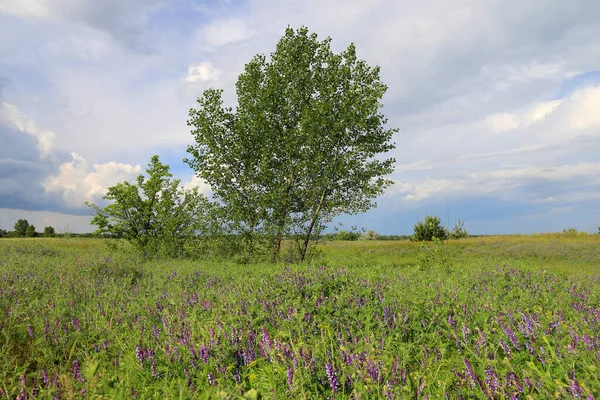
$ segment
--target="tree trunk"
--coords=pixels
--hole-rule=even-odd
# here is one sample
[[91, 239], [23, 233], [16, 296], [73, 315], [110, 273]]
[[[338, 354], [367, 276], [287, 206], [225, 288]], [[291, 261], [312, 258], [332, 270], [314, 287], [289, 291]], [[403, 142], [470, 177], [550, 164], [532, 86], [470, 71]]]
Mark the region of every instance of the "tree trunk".
[[300, 257], [302, 262], [304, 262], [306, 255], [312, 232], [317, 221], [324, 202], [325, 197], [326, 193], [325, 189], [322, 194], [317, 208], [313, 216], [305, 237], [301, 251]]

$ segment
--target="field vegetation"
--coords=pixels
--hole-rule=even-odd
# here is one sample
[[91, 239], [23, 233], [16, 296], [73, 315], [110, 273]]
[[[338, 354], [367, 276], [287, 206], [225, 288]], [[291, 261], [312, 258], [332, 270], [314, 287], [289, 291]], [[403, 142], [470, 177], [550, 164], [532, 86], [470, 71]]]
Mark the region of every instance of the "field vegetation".
[[7, 398], [177, 398], [541, 398], [588, 397], [599, 392], [600, 332], [600, 235], [562, 234], [547, 235], [487, 237], [427, 243], [371, 240], [326, 242], [312, 263], [237, 264], [220, 260], [148, 260], [128, 247], [110, 250], [98, 239], [4, 239], [0, 241], [0, 394]]

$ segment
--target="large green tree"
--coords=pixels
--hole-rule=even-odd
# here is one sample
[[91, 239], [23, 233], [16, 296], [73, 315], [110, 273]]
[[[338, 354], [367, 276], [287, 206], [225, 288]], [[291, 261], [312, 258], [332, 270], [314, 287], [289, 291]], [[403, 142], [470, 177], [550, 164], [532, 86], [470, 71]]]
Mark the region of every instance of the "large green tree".
[[161, 255], [175, 257], [186, 254], [186, 245], [202, 232], [205, 214], [209, 206], [208, 200], [197, 189], [185, 190], [179, 186], [180, 181], [172, 178], [169, 167], [161, 163], [158, 156], [153, 156], [146, 170], [146, 176], [139, 174], [136, 184], [123, 182], [109, 188], [103, 199], [111, 203], [104, 207], [100, 207], [94, 204], [86, 203], [96, 214], [90, 223], [98, 227], [97, 233], [110, 237], [126, 239], [146, 256]]
[[27, 229], [29, 225], [28, 221], [25, 219], [20, 219], [15, 223], [14, 227], [14, 231], [15, 231], [17, 236], [21, 237], [25, 237], [27, 233]]
[[258, 238], [268, 238], [274, 256], [280, 253], [282, 238], [292, 236], [299, 256], [304, 261], [311, 243], [319, 234], [326, 223], [339, 214], [363, 212], [376, 205], [373, 200], [392, 182], [384, 176], [392, 172], [394, 159], [379, 156], [395, 147], [391, 141], [395, 130], [386, 128], [387, 121], [381, 112], [381, 99], [388, 88], [380, 80], [378, 67], [371, 67], [357, 57], [354, 44], [337, 55], [331, 49], [331, 39], [319, 40], [304, 27], [297, 30], [288, 28], [269, 59], [259, 54], [247, 64], [236, 85], [238, 102], [235, 110], [223, 106], [222, 90], [208, 89], [198, 101], [197, 109], [191, 109], [189, 123], [196, 144], [187, 147], [191, 158], [184, 160], [209, 184], [233, 221], [236, 230], [246, 238], [251, 248]]

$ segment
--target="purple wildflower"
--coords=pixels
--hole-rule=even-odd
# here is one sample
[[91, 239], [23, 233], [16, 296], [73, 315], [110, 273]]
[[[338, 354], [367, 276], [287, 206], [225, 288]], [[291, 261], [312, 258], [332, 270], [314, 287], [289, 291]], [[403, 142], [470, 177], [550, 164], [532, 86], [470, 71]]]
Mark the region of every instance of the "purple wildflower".
[[81, 382], [85, 382], [85, 380], [82, 375], [81, 372], [79, 361], [76, 359], [75, 358], [72, 364], [73, 368], [73, 374], [74, 378]]
[[148, 357], [150, 358], [151, 362], [151, 370], [153, 377], [157, 377], [158, 376], [156, 368], [156, 364], [155, 355], [153, 350], [148, 350]]
[[399, 363], [399, 360], [396, 356], [392, 369], [392, 381], [393, 383], [397, 383], [398, 377], [397, 375]]
[[135, 350], [136, 356], [138, 360], [142, 366], [143, 368], [143, 364], [145, 359], [145, 353], [141, 346], [137, 345], [136, 344]]
[[210, 357], [210, 353], [208, 349], [205, 345], [202, 345], [199, 350], [199, 356], [200, 360], [204, 363], [208, 363], [209, 357]]
[[336, 394], [339, 383], [334, 371], [332, 365], [330, 361], [328, 361], [325, 367], [330, 386], [334, 394]]
[[577, 380], [573, 379], [569, 381], [569, 386], [571, 394], [574, 398], [581, 398], [582, 393], [582, 389]]
[[262, 331], [262, 337], [263, 341], [270, 349], [272, 346], [271, 340], [269, 335], [265, 328], [263, 326]]
[[80, 325], [79, 319], [77, 318], [73, 319], [72, 318], [71, 322], [76, 331], [80, 331], [81, 330]]
[[369, 361], [367, 371], [372, 380], [379, 383], [379, 371], [378, 367], [376, 363], [372, 361]]
[[156, 325], [153, 325], [153, 333], [156, 341], [158, 342], [161, 329], [156, 327]]
[[192, 390], [193, 390], [194, 386], [194, 384], [193, 384], [189, 370], [187, 368], [183, 370], [187, 379], [188, 388]]
[[485, 369], [486, 376], [486, 380], [485, 382], [487, 386], [492, 394], [492, 395], [497, 393], [500, 389], [502, 385], [501, 384], [499, 380], [497, 375], [494, 370], [491, 366]]
[[516, 336], [511, 328], [507, 327], [504, 325], [502, 325], [502, 329], [503, 331], [509, 339], [512, 344], [517, 351], [521, 350], [517, 339]]
[[389, 400], [393, 399], [393, 389], [390, 382], [388, 381], [387, 381], [382, 390], [382, 394]]
[[287, 372], [287, 381], [289, 388], [290, 392], [294, 390], [293, 381], [293, 369], [290, 367], [288, 367]]
[[216, 384], [214, 376], [212, 373], [208, 373], [207, 377], [209, 385], [214, 386], [216, 386]]
[[511, 355], [510, 349], [506, 343], [502, 340], [501, 339], [499, 343], [504, 352], [506, 356], [506, 357], [510, 359], [510, 355]]

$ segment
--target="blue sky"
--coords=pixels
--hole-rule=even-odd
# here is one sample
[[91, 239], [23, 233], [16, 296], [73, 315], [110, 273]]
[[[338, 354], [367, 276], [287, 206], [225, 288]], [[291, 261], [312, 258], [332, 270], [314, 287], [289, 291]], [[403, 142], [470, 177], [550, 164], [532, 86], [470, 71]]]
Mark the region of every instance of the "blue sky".
[[384, 82], [389, 86], [383, 105], [391, 127], [398, 128], [395, 171], [390, 177], [396, 182], [378, 201], [379, 207], [363, 215], [339, 217], [346, 228], [354, 225], [390, 234], [409, 234], [416, 221], [434, 213], [452, 225], [459, 217], [473, 234], [549, 232], [571, 227], [596, 233], [600, 220], [600, 5], [596, 0], [509, 2], [498, 0], [428, 0], [417, 2], [402, 0], [307, 0], [303, 1], [263, 0], [122, 0], [3, 0], [0, 5], [0, 229], [11, 229], [18, 218], [26, 218], [39, 229], [51, 224], [60, 230], [89, 231], [90, 216], [83, 201], [99, 201], [106, 188], [118, 182], [136, 178], [153, 154], [159, 154], [186, 186], [199, 185], [207, 194], [211, 191], [181, 161], [192, 138], [186, 124], [188, 112], [206, 87], [224, 88], [226, 103], [235, 105], [234, 84], [245, 63], [256, 53], [270, 54], [287, 26], [306, 26], [323, 38], [330, 35], [336, 52], [355, 42], [359, 56], [372, 65], [380, 65]]

